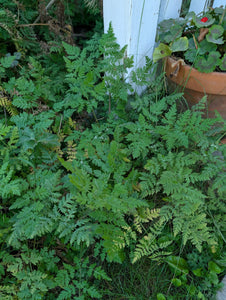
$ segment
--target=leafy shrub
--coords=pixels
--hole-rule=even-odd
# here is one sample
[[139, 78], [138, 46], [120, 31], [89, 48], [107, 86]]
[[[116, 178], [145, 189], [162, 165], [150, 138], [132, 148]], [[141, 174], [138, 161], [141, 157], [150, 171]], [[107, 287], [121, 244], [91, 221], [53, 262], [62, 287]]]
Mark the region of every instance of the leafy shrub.
[[[223, 121], [219, 115], [216, 119], [202, 119], [202, 113], [197, 107], [192, 111], [178, 112], [176, 103], [182, 99], [182, 94], [165, 95], [163, 74], [156, 77], [156, 67], [147, 59], [147, 65], [132, 74], [130, 84], [126, 79], [128, 68], [132, 67], [132, 59], [124, 57], [126, 48], [119, 50], [111, 26], [104, 36], [95, 35], [83, 50], [64, 42], [58, 54], [60, 65], [54, 69], [60, 82], [60, 90], [55, 86], [51, 68], [46, 65], [54, 56], [43, 56], [43, 61], [39, 62], [31, 57], [28, 65], [11, 70], [15, 56], [1, 58], [1, 72], [4, 76], [1, 80], [0, 166], [1, 226], [0, 234], [1, 280], [0, 295], [6, 299], [92, 299], [104, 297], [105, 293], [102, 282], [111, 281], [103, 267], [105, 263], [122, 263], [128, 256], [133, 263], [146, 256], [168, 266], [172, 258], [186, 260], [190, 274], [206, 274], [210, 277], [211, 286], [218, 286], [218, 278], [224, 271], [220, 262], [225, 230], [225, 146], [219, 144]], [[196, 250], [203, 255], [209, 251], [213, 254], [205, 261], [193, 266], [191, 257]], [[175, 283], [184, 280], [185, 291], [192, 281], [186, 272], [186, 280], [178, 273]], [[136, 94], [133, 89], [134, 84], [148, 87], [143, 94]], [[206, 297], [212, 292], [200, 283], [196, 288]]]

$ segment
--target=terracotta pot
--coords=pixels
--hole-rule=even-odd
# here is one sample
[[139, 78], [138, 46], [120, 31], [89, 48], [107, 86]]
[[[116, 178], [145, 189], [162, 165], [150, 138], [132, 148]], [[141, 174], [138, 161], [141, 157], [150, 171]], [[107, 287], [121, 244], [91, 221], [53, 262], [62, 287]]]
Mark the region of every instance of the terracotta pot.
[[205, 95], [207, 95], [207, 102], [206, 117], [214, 117], [214, 111], [217, 110], [221, 114], [224, 119], [226, 119], [226, 73], [222, 72], [202, 73], [193, 68], [188, 65], [186, 65], [182, 59], [176, 60], [170, 57], [165, 60], [165, 69], [169, 84], [171, 90], [176, 88], [180, 91], [184, 91], [184, 96], [188, 103], [190, 107], [195, 104]]

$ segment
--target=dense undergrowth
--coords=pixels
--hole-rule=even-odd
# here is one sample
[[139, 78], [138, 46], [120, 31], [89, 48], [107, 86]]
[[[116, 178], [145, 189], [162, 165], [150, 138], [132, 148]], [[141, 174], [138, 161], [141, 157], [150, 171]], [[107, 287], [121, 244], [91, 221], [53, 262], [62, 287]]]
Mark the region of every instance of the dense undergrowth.
[[[202, 119], [202, 110], [205, 100], [192, 110], [180, 111], [177, 104], [184, 101], [182, 94], [167, 94], [165, 90], [164, 74], [157, 74], [156, 66], [148, 59], [145, 67], [132, 73], [128, 84], [128, 70], [134, 62], [125, 56], [125, 48], [119, 50], [111, 26], [107, 34], [96, 33], [79, 47], [70, 41], [41, 28], [35, 33], [40, 39], [16, 38], [0, 24], [3, 33], [0, 63], [0, 226], [0, 275], [1, 279], [0, 299], [212, 299], [220, 285], [220, 280], [225, 273], [225, 156], [226, 148], [219, 141], [225, 129], [220, 115], [215, 119]], [[140, 95], [134, 90], [134, 86], [147, 87], [146, 91]], [[9, 23], [10, 10], [2, 9], [1, 14]], [[38, 54], [36, 50], [44, 43], [49, 46]], [[15, 26], [15, 32], [19, 37], [21, 27]], [[32, 18], [38, 17], [31, 8]], [[17, 6], [13, 1], [11, 11]]]

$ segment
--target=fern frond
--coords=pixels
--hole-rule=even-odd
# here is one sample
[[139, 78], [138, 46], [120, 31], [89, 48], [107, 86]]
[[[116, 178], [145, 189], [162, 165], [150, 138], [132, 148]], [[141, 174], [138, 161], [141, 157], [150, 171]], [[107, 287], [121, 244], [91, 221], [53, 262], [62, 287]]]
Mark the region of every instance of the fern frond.
[[5, 96], [1, 96], [1, 93], [0, 96], [0, 106], [6, 109], [7, 112], [12, 116], [14, 116], [18, 114], [18, 112], [16, 108], [16, 107], [13, 106], [11, 100], [10, 100], [6, 97]]
[[137, 209], [136, 213], [134, 215], [134, 225], [136, 230], [140, 233], [142, 233], [142, 225], [143, 223], [147, 223], [159, 217], [160, 213], [160, 209], [155, 209], [149, 210], [151, 209], [147, 208], [142, 207], [142, 208]]
[[73, 143], [73, 141], [68, 141], [67, 144], [67, 148], [66, 152], [67, 156], [67, 161], [72, 161], [76, 159], [76, 152], [77, 154], [76, 148], [77, 144]]

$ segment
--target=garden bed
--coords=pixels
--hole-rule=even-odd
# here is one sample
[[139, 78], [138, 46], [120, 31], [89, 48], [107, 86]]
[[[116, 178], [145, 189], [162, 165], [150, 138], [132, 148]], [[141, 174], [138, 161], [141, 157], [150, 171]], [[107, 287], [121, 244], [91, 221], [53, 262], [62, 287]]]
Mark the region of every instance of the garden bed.
[[[122, 49], [117, 45], [112, 28], [105, 35], [96, 29], [91, 38], [87, 38], [81, 43], [65, 39], [65, 35], [55, 34], [44, 27], [38, 27], [31, 32], [31, 26], [24, 26], [24, 19], [30, 21], [41, 13], [21, 0], [26, 9], [13, 2], [9, 8], [3, 7], [1, 16], [4, 22], [13, 22], [16, 35], [21, 37], [17, 43], [6, 25], [1, 27], [3, 33], [0, 66], [0, 195], [1, 200], [0, 257], [0, 299], [122, 299], [197, 299], [211, 299], [221, 286], [220, 282], [225, 273], [225, 173], [222, 156], [225, 160], [226, 147], [218, 142], [225, 128], [222, 118], [204, 119], [199, 107], [179, 113], [176, 103], [183, 100], [183, 94], [166, 93], [163, 73], [157, 75], [157, 66], [148, 60], [146, 65], [132, 73], [130, 84], [126, 78], [128, 69], [133, 66], [133, 59], [125, 56], [126, 46]], [[133, 89], [134, 85], [148, 88], [139, 96]], [[22, 16], [19, 23], [14, 23], [18, 9]], [[52, 19], [58, 16], [53, 9], [50, 13]], [[212, 155], [218, 151], [221, 155]]]

